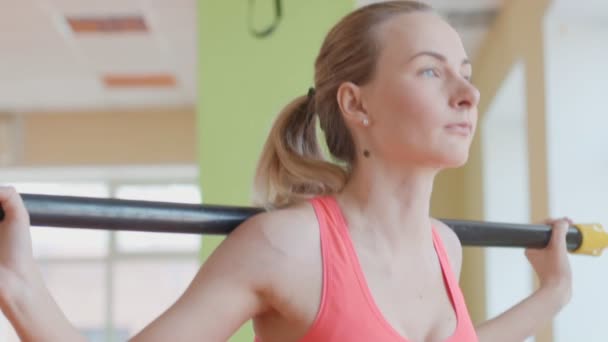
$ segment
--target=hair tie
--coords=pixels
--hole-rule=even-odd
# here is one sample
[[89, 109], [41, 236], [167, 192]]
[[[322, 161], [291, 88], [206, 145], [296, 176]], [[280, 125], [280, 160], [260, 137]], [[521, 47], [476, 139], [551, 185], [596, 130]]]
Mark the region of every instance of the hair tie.
[[305, 109], [308, 123], [309, 122], [311, 122], [315, 114], [314, 105], [310, 105], [314, 99], [315, 95], [316, 92], [314, 87], [310, 87], [308, 91], [306, 104]]
[[316, 92], [314, 87], [310, 87], [308, 91], [307, 98], [308, 96], [308, 101], [312, 100], [312, 98], [313, 100]]

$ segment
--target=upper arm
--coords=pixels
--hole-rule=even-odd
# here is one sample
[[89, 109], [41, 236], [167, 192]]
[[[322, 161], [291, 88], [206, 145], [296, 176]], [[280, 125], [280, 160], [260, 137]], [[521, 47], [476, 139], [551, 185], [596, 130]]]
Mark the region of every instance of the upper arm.
[[270, 285], [271, 279], [269, 275], [271, 262], [276, 263], [273, 257], [261, 232], [265, 214], [261, 214], [245, 222], [228, 236], [204, 263], [183, 295], [165, 312], [130, 341], [167, 341], [171, 340], [188, 341], [226, 341], [247, 320], [268, 309], [263, 293]]
[[442, 222], [436, 219], [432, 219], [435, 226], [440, 234], [441, 234], [442, 240], [449, 258], [452, 269], [457, 279], [460, 279], [460, 274], [462, 262], [462, 247], [459, 239], [455, 232], [452, 229]]

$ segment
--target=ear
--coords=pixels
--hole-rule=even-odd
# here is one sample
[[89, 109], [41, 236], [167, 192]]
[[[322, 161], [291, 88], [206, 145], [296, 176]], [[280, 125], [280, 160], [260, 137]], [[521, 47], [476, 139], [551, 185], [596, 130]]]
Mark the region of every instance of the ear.
[[361, 88], [352, 82], [344, 82], [339, 87], [337, 93], [337, 101], [343, 116], [346, 122], [349, 122], [354, 125], [363, 126], [368, 126], [371, 120], [363, 103]]

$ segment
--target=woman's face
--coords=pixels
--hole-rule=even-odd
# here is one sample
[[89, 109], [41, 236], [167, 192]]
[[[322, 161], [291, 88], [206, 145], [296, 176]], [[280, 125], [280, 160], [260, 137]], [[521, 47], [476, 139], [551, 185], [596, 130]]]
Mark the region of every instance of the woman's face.
[[364, 128], [365, 142], [372, 153], [380, 154], [382, 159], [391, 163], [437, 168], [461, 166], [467, 161], [470, 144], [476, 128], [479, 92], [470, 82], [472, 70], [459, 35], [442, 19], [434, 13], [413, 13], [396, 16], [379, 26], [377, 32], [381, 50], [373, 80], [361, 88], [362, 105], [369, 116], [370, 126]]

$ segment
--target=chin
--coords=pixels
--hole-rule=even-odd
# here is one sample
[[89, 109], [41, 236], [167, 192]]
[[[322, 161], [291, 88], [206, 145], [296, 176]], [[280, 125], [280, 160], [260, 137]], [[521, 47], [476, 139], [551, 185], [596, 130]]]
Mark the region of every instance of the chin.
[[458, 168], [463, 166], [467, 163], [468, 159], [468, 153], [461, 153], [459, 154], [452, 154], [448, 156], [444, 155], [439, 158], [437, 164], [440, 165], [440, 168]]

